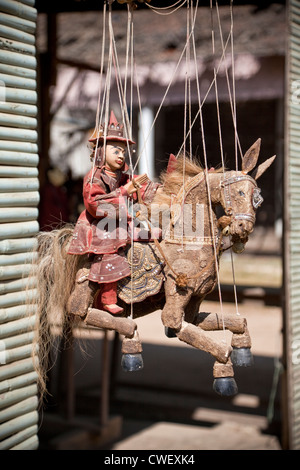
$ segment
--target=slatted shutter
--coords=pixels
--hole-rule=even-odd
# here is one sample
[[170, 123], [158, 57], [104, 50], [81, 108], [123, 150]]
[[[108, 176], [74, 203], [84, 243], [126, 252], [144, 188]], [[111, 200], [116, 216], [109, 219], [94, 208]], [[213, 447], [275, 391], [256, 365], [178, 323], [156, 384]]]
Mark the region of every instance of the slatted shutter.
[[[37, 429], [38, 417], [38, 407], [36, 377], [31, 356], [33, 335], [34, 309], [28, 313], [24, 305], [26, 277], [29, 272], [31, 260], [34, 256], [35, 241], [34, 236], [39, 230], [37, 219], [39, 195], [38, 189], [37, 118], [36, 69], [35, 35], [37, 11], [34, 7], [34, 0], [0, 0], [0, 449], [23, 450], [37, 449], [38, 445]], [[34, 282], [30, 287], [29, 295], [35, 295]]]
[[287, 396], [285, 397], [287, 421], [287, 438], [288, 448], [295, 450], [300, 450], [300, 6], [299, 1], [292, 0], [289, 4], [288, 15], [288, 36], [286, 95], [285, 178], [285, 296], [285, 315], [286, 363], [287, 373], [286, 380]]

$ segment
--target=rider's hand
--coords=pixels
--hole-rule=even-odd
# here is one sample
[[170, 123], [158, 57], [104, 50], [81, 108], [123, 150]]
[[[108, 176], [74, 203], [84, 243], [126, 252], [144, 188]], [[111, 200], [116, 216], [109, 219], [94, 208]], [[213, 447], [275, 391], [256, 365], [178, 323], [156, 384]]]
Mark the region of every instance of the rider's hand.
[[124, 185], [124, 187], [126, 190], [128, 194], [129, 195], [134, 194], [132, 193], [136, 192], [136, 189], [133, 184], [132, 181], [130, 181]]

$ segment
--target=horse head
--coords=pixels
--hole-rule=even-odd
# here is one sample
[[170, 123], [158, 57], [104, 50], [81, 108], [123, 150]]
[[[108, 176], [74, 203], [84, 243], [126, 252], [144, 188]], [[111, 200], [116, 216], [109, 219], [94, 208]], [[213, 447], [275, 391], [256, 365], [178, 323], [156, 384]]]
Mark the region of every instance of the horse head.
[[[222, 204], [226, 214], [223, 218], [223, 234], [228, 235], [230, 234], [237, 252], [243, 251], [243, 245], [247, 242], [249, 234], [253, 231], [256, 217], [256, 210], [262, 204], [263, 200], [260, 189], [257, 184], [258, 179], [267, 169], [272, 163], [277, 156], [274, 156], [268, 159], [254, 170], [257, 162], [260, 150], [261, 139], [258, 139], [248, 150], [242, 159], [242, 171], [229, 171], [224, 174], [221, 184], [224, 199]], [[248, 174], [253, 170], [252, 175]]]

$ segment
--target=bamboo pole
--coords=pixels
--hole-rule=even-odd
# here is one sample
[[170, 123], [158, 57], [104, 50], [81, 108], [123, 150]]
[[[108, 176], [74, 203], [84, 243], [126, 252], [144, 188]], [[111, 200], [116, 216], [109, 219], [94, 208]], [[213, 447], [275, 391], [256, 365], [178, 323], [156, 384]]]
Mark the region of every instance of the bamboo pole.
[[14, 348], [15, 349], [8, 349], [0, 350], [0, 364], [7, 364], [21, 360], [31, 356], [33, 350], [33, 346], [31, 342], [30, 344], [26, 344], [22, 346]]
[[11, 364], [1, 366], [0, 369], [0, 382], [4, 380], [10, 379], [17, 376], [22, 374], [26, 374], [35, 370], [33, 361], [39, 362], [38, 361], [37, 357], [31, 358], [31, 357], [16, 362]]
[[7, 422], [2, 424], [0, 428], [0, 439], [2, 439], [12, 435], [13, 434], [35, 424], [37, 424], [39, 416], [37, 411], [33, 411], [17, 418], [11, 420]]
[[19, 416], [32, 411], [36, 410], [38, 406], [38, 399], [36, 395], [25, 399], [11, 406], [9, 406], [0, 411], [0, 423], [13, 419]]
[[[0, 326], [0, 338], [4, 338], [11, 335], [16, 334], [24, 333], [24, 332], [28, 331], [34, 327], [36, 321], [36, 317], [37, 316], [33, 315], [32, 316], [23, 318], [18, 320], [1, 325]], [[1, 371], [0, 369], [0, 373], [1, 375]]]
[[[36, 436], [38, 432], [38, 426], [35, 424], [15, 434], [0, 442], [0, 450], [16, 450], [18, 446], [23, 444], [27, 442], [27, 440], [31, 438]], [[26, 449], [28, 450], [27, 443], [26, 445]]]
[[[0, 295], [9, 293], [21, 291], [30, 288], [35, 288], [37, 284], [37, 278], [35, 277], [31, 277], [29, 278], [3, 281], [0, 285]], [[0, 311], [1, 312], [1, 308]], [[1, 313], [0, 314], [1, 317]]]
[[11, 448], [10, 450], [34, 450], [38, 449], [39, 443], [38, 436], [36, 435], [34, 436], [32, 436], [26, 440]]
[[37, 384], [33, 384], [26, 387], [12, 391], [13, 392], [7, 392], [0, 402], [0, 408], [1, 410], [13, 405], [19, 402], [34, 396], [37, 394]]
[[23, 305], [18, 305], [13, 307], [0, 309], [0, 324], [6, 323], [11, 321], [18, 320], [22, 318], [27, 317], [36, 313], [37, 309], [37, 305], [33, 304], [30, 304], [25, 306]]
[[30, 332], [22, 334], [20, 334], [6, 338], [0, 340], [0, 355], [3, 350], [6, 350], [11, 349], [30, 344], [31, 345], [35, 335], [34, 331], [30, 331]]
[[[32, 178], [1, 178], [0, 183], [0, 192], [16, 192], [31, 191], [38, 190], [39, 188], [39, 182], [38, 178], [34, 177], [34, 178], [30, 177]], [[0, 138], [1, 140], [1, 135]]]
[[3, 308], [9, 307], [16, 306], [20, 304], [24, 304], [27, 300], [31, 301], [38, 298], [38, 290], [36, 289], [29, 289], [31, 290], [26, 290], [4, 294], [0, 296], [0, 307]]
[[3, 254], [12, 253], [16, 253], [25, 251], [29, 251], [33, 250], [37, 248], [37, 240], [34, 238], [21, 238], [19, 239], [11, 239], [9, 240], [7, 239], [0, 241], [0, 253]]
[[31, 372], [20, 375], [17, 376], [10, 379], [1, 381], [0, 384], [0, 393], [3, 393], [24, 387], [36, 382], [38, 377], [36, 371]]

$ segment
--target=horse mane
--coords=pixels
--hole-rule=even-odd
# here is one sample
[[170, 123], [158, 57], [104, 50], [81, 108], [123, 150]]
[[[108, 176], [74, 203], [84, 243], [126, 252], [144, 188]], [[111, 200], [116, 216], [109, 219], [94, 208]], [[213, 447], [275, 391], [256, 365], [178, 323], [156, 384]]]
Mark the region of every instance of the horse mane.
[[[165, 204], [170, 205], [171, 201], [171, 196], [177, 194], [184, 184], [189, 177], [193, 177], [199, 174], [204, 172], [204, 169], [199, 162], [197, 162], [195, 158], [186, 157], [182, 152], [177, 158], [175, 163], [174, 161], [174, 168], [170, 173], [166, 170], [163, 171], [160, 176], [160, 181], [163, 187], [163, 191], [159, 191], [156, 195], [153, 201], [154, 204], [162, 205]], [[222, 169], [213, 170], [218, 173], [222, 171]]]

